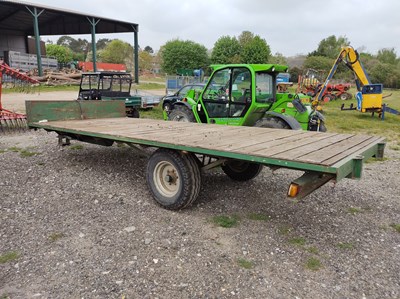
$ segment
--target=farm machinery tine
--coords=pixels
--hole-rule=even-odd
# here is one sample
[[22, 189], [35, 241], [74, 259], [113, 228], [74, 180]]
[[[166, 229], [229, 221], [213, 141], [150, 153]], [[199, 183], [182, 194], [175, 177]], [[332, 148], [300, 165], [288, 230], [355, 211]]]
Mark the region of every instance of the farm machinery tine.
[[27, 124], [26, 115], [10, 111], [3, 108], [1, 100], [2, 86], [3, 73], [21, 82], [25, 82], [34, 84], [38, 84], [39, 82], [20, 72], [11, 68], [5, 63], [0, 63], [0, 132], [6, 133], [7, 132], [19, 131], [23, 131], [28, 128]]

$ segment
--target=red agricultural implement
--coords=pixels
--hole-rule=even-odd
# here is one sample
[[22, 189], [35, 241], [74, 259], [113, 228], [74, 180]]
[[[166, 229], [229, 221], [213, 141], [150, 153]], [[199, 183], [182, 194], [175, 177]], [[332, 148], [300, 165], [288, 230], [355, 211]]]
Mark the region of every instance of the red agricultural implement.
[[[297, 93], [303, 93], [314, 97], [316, 95], [320, 92], [322, 85], [323, 80], [321, 79], [322, 75], [320, 71], [317, 71], [312, 69], [308, 69], [304, 74], [299, 76], [298, 81], [298, 86]], [[352, 94], [348, 92], [352, 84], [345, 83], [343, 84], [327, 84], [321, 96], [321, 101], [326, 102], [333, 100], [339, 99], [344, 100], [348, 100], [352, 98]]]
[[33, 79], [26, 75], [16, 70], [11, 68], [5, 63], [0, 63], [0, 132], [4, 132], [16, 130], [22, 130], [27, 128], [26, 115], [14, 112], [3, 108], [1, 99], [3, 80], [3, 75], [6, 75], [11, 78], [14, 79], [14, 83], [28, 83], [35, 84], [39, 83], [37, 80]]

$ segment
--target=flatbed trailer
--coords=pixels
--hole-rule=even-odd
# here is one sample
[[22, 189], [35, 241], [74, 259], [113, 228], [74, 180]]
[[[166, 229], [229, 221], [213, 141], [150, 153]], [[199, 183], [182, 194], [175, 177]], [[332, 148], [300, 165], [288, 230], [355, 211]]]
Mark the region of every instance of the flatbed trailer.
[[363, 162], [370, 157], [383, 158], [385, 140], [380, 137], [350, 134], [325, 133], [310, 131], [244, 127], [191, 123], [174, 122], [146, 119], [125, 118], [125, 106], [120, 102], [85, 101], [26, 101], [26, 108], [29, 128], [56, 132], [59, 136], [59, 143], [72, 139], [109, 146], [116, 142], [125, 143], [131, 146], [147, 146], [159, 148], [149, 157], [146, 174], [147, 182], [155, 200], [165, 208], [175, 210], [185, 208], [195, 201], [200, 191], [201, 181], [201, 172], [219, 166], [233, 180], [245, 181], [257, 177], [263, 165], [273, 168], [286, 168], [304, 171], [303, 175], [291, 182], [287, 193], [289, 197], [302, 198], [331, 180], [336, 182], [344, 178], [361, 178]]

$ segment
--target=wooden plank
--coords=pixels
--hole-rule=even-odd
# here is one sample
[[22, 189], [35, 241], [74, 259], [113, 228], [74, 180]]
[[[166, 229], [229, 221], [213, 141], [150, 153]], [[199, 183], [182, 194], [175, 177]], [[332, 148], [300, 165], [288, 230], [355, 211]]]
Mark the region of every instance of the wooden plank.
[[327, 165], [331, 165], [335, 163], [340, 159], [336, 158], [346, 151], [349, 154], [356, 152], [356, 147], [364, 142], [369, 143], [372, 141], [368, 141], [373, 137], [362, 135], [355, 135], [350, 138], [334, 144], [326, 148], [321, 149], [312, 153], [302, 156], [299, 160], [309, 163], [314, 163]]
[[378, 141], [382, 141], [382, 137], [373, 137], [367, 140], [366, 140], [358, 145], [346, 150], [335, 156], [329, 159], [323, 161], [321, 162], [325, 165], [332, 165], [345, 158], [363, 149], [368, 147], [368, 145], [377, 143]]
[[301, 158], [301, 156], [309, 154], [321, 149], [323, 149], [331, 145], [349, 138], [354, 135], [350, 134], [334, 134], [329, 137], [318, 142], [316, 142], [297, 148], [273, 155], [274, 158], [285, 159]]
[[264, 144], [268, 142], [276, 140], [283, 143], [288, 141], [292, 138], [298, 139], [296, 138], [303, 133], [302, 132], [298, 132], [291, 130], [273, 130], [266, 134], [266, 133], [256, 136], [250, 136], [244, 140], [239, 142], [235, 142], [235, 140], [225, 141], [221, 144], [218, 144], [215, 148], [232, 151], [241, 151], [242, 149], [247, 151], [251, 149], [256, 149], [257, 145]]
[[[315, 134], [309, 134], [300, 139], [290, 141], [290, 142], [281, 143], [279, 144], [275, 144], [271, 147], [269, 143], [266, 143], [267, 147], [260, 150], [254, 151], [253, 150], [253, 154], [264, 155], [268, 155], [266, 156], [271, 157], [274, 155], [285, 152], [285, 151], [293, 149], [297, 149], [303, 146], [311, 144], [330, 137], [330, 134], [326, 134], [318, 132], [313, 133]], [[289, 160], [297, 160], [293, 158]]]
[[[319, 132], [314, 132], [298, 131], [298, 134], [292, 135], [287, 136], [283, 138], [277, 138], [270, 140], [261, 139], [256, 143], [248, 146], [242, 147], [237, 148], [239, 149], [230, 149], [230, 151], [235, 152], [247, 153], [251, 153], [259, 155], [264, 155], [271, 156], [268, 152], [271, 148], [276, 147], [280, 148], [285, 146], [286, 144], [290, 144], [298, 142], [300, 140], [304, 140], [305, 138], [315, 136]], [[280, 134], [281, 134], [287, 130], [279, 130]]]

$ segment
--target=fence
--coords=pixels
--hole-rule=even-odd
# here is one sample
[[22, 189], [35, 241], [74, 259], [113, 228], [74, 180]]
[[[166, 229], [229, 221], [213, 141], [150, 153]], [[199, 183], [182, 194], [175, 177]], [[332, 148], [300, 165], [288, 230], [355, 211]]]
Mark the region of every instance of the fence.
[[166, 90], [167, 94], [172, 93], [178, 90], [184, 86], [184, 85], [196, 83], [201, 83], [206, 82], [208, 78], [204, 77], [196, 76], [177, 76], [169, 75], [167, 76], [166, 77]]
[[[23, 71], [28, 71], [32, 69], [38, 69], [37, 60], [37, 55], [33, 54], [29, 54], [13, 51], [9, 51], [8, 54], [8, 64], [11, 68], [16, 69]], [[57, 59], [48, 57], [42, 57], [42, 67], [48, 69], [58, 69], [58, 63]]]

